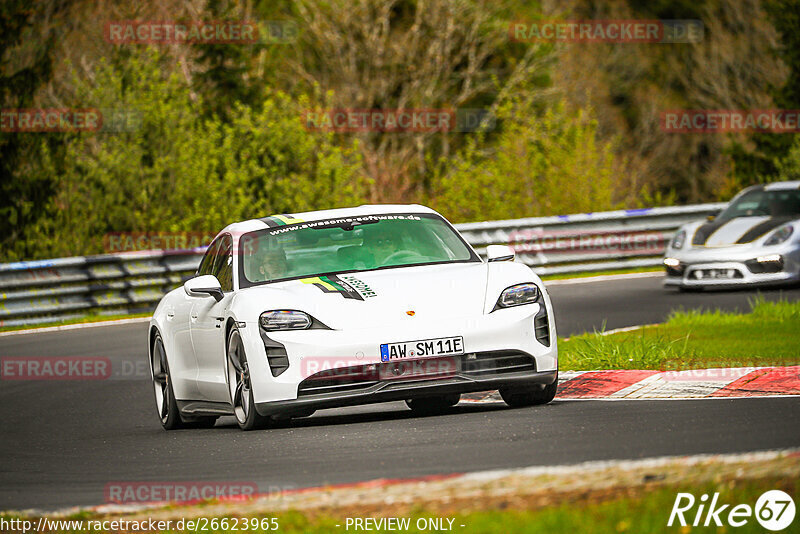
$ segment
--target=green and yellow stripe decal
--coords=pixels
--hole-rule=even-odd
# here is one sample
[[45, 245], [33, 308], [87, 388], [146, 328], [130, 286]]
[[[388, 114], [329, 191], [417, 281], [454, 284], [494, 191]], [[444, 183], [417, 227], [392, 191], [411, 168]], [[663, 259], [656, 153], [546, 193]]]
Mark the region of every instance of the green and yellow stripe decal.
[[260, 220], [265, 223], [268, 227], [272, 228], [305, 222], [303, 219], [293, 217], [292, 215], [280, 214], [262, 218]]
[[347, 299], [364, 300], [362, 296], [351, 286], [337, 277], [336, 275], [328, 275], [322, 276], [301, 279], [300, 281], [306, 284], [311, 284], [322, 290], [325, 293], [336, 293], [340, 294]]

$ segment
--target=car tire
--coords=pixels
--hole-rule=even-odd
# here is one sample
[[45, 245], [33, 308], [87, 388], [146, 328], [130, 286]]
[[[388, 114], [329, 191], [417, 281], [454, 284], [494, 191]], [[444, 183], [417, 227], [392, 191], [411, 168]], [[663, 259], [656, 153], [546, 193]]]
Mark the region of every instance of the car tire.
[[420, 414], [432, 414], [445, 412], [457, 404], [460, 400], [460, 394], [456, 393], [447, 395], [431, 397], [424, 397], [405, 400], [408, 407], [413, 411]]
[[526, 389], [508, 388], [500, 389], [500, 394], [505, 403], [512, 407], [526, 407], [546, 404], [552, 401], [556, 394], [558, 386], [557, 376], [554, 382], [542, 388], [535, 386]]
[[239, 427], [243, 430], [253, 430], [267, 427], [272, 419], [262, 416], [256, 412], [249, 370], [242, 340], [238, 330], [235, 326], [229, 331], [226, 347], [226, 376], [232, 407]]
[[169, 367], [161, 334], [157, 332], [154, 338], [150, 361], [157, 409], [162, 427], [166, 430], [172, 430], [185, 427], [181, 417], [170, 378]]

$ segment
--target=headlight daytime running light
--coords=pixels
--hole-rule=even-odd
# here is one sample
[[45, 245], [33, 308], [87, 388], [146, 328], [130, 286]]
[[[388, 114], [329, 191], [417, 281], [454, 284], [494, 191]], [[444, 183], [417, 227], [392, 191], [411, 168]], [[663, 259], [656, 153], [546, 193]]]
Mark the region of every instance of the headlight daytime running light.
[[502, 292], [496, 307], [505, 308], [528, 304], [536, 302], [539, 298], [540, 294], [539, 288], [534, 283], [524, 283], [509, 287]]
[[771, 246], [783, 243], [791, 237], [794, 231], [793, 225], [785, 225], [774, 231], [768, 239], [764, 243], [765, 246]]
[[266, 331], [274, 331], [295, 330], [308, 329], [312, 323], [311, 317], [307, 314], [303, 312], [294, 310], [275, 310], [262, 313], [259, 319], [260, 326]]
[[679, 230], [674, 236], [671, 242], [671, 247], [674, 249], [682, 249], [685, 243], [686, 239], [686, 230]]

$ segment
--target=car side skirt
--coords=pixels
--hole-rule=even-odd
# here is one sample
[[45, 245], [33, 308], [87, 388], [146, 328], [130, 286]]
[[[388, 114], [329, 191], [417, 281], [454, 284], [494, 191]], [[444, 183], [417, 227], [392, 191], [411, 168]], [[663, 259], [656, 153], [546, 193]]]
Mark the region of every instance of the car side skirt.
[[206, 401], [184, 400], [176, 400], [180, 413], [185, 416], [221, 416], [234, 415], [233, 409], [230, 403]]

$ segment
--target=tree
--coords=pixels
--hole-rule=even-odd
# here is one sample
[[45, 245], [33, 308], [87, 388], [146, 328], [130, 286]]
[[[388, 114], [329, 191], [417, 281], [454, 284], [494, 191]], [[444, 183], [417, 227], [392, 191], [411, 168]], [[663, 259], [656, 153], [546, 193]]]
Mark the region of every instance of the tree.
[[776, 181], [796, 181], [800, 180], [800, 136], [794, 136], [794, 143], [790, 148], [787, 154], [776, 162]]
[[[766, 0], [765, 8], [779, 36], [780, 46], [774, 53], [785, 63], [789, 71], [784, 83], [780, 86], [770, 85], [775, 105], [779, 109], [800, 110], [800, 36], [796, 30], [800, 25], [800, 0]], [[782, 172], [779, 165], [798, 142], [799, 134], [757, 133], [752, 136], [749, 144], [735, 143], [731, 150], [732, 158], [734, 163], [733, 176], [736, 189], [758, 182], [777, 179]]]
[[149, 49], [137, 57], [129, 58], [122, 72], [110, 62], [100, 62], [92, 80], [75, 79], [76, 99], [135, 119], [118, 130], [67, 134], [64, 155], [44, 151], [39, 172], [58, 177], [56, 192], [48, 208], [49, 216], [30, 229], [25, 238], [37, 245], [31, 256], [50, 257], [102, 252], [106, 232], [216, 232], [233, 221], [279, 213], [340, 206], [363, 201], [366, 187], [358, 172], [360, 163], [355, 146], [341, 148], [333, 143], [332, 135], [305, 130], [299, 110], [307, 105], [278, 91], [264, 90], [257, 106], [234, 105], [230, 122], [202, 115], [203, 102], [192, 96], [185, 81], [178, 73], [167, 74], [160, 67], [163, 54]]
[[[547, 83], [544, 72], [549, 46], [512, 42], [508, 37], [509, 22], [520, 12], [539, 13], [539, 8], [520, 2], [485, 0], [335, 0], [323, 3], [307, 0], [298, 0], [295, 4], [300, 32], [298, 44], [288, 62], [291, 77], [302, 81], [308, 90], [332, 91], [335, 107], [352, 109], [483, 108], [493, 110], [524, 84], [530, 92]], [[371, 201], [400, 201], [425, 193], [432, 170], [427, 163], [449, 155], [452, 145], [464, 140], [464, 135], [435, 132], [390, 133], [367, 131], [355, 134], [359, 139], [366, 171], [373, 181]]]
[[544, 215], [575, 213], [616, 208], [615, 185], [620, 164], [614, 157], [612, 144], [599, 141], [597, 133], [597, 123], [586, 110], [569, 110], [564, 102], [557, 103], [540, 114], [528, 103], [516, 98], [501, 109], [499, 115], [503, 128], [495, 144], [486, 149], [478, 138], [470, 142], [448, 173], [440, 178], [438, 194], [434, 198], [434, 207], [455, 221], [499, 220]]
[[[23, 0], [8, 0], [0, 4], [0, 108], [28, 108], [33, 106], [38, 91], [50, 81], [53, 71], [53, 52], [56, 41], [55, 22], [63, 6], [58, 2], [42, 5]], [[59, 150], [60, 136], [52, 134], [33, 134], [24, 132], [0, 131], [0, 258], [17, 259], [27, 257], [33, 245], [22, 238], [24, 231], [44, 216], [44, 208], [53, 192], [52, 176], [31, 172], [31, 165], [35, 164], [43, 147], [48, 146], [51, 151]]]
[[[241, 44], [231, 43], [212, 44], [202, 43], [193, 47], [197, 55], [195, 62], [197, 71], [193, 80], [193, 86], [200, 93], [210, 112], [225, 118], [231, 110], [231, 103], [238, 102], [253, 104], [260, 93], [260, 81], [254, 76], [255, 70], [254, 65], [264, 44], [252, 43]], [[226, 0], [210, 0], [206, 7], [207, 16], [212, 20], [248, 21], [253, 18], [244, 5], [236, 5]]]

